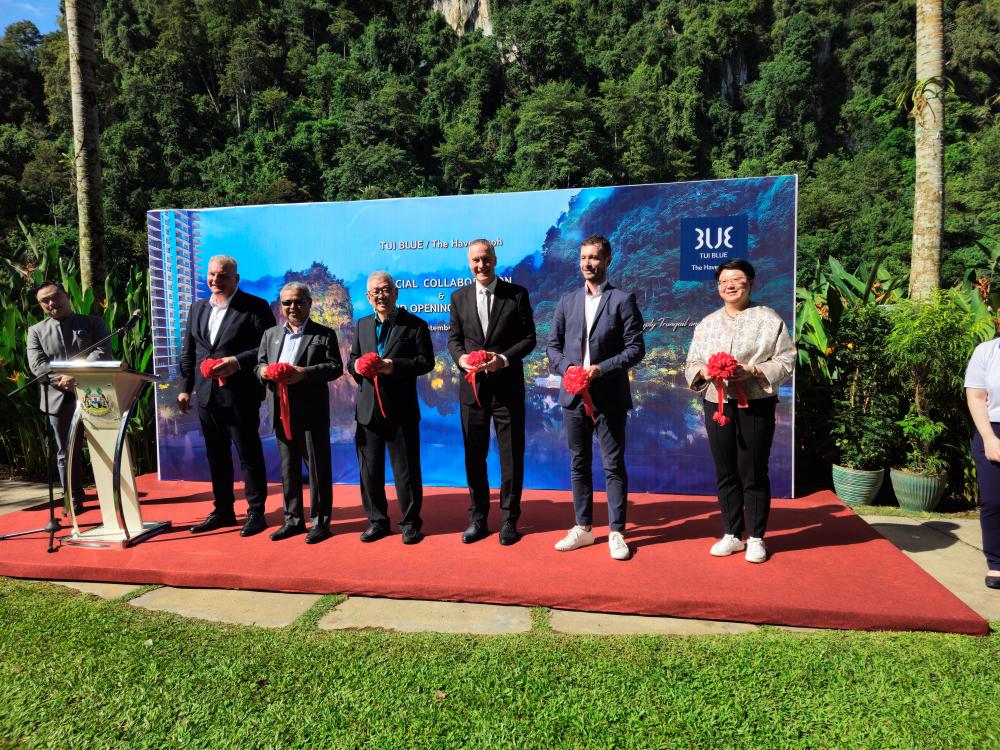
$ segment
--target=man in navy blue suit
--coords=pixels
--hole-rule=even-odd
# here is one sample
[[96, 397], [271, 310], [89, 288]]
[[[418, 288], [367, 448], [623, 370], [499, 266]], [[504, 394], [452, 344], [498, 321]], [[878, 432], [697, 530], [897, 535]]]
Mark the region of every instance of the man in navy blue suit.
[[595, 540], [592, 527], [593, 494], [592, 471], [592, 440], [596, 430], [600, 445], [605, 474], [609, 517], [609, 547], [612, 558], [625, 561], [631, 554], [623, 536], [626, 521], [627, 477], [625, 458], [625, 440], [627, 413], [632, 407], [628, 370], [640, 362], [645, 354], [642, 317], [633, 294], [614, 287], [606, 278], [611, 259], [611, 244], [604, 236], [595, 235], [583, 240], [580, 253], [580, 268], [585, 282], [584, 287], [563, 295], [556, 310], [547, 349], [550, 371], [563, 376], [570, 366], [582, 366], [590, 376], [590, 392], [594, 406], [594, 419], [587, 415], [580, 395], [572, 395], [561, 386], [560, 398], [571, 461], [571, 476], [576, 525], [555, 546], [558, 551], [568, 551], [593, 544]]

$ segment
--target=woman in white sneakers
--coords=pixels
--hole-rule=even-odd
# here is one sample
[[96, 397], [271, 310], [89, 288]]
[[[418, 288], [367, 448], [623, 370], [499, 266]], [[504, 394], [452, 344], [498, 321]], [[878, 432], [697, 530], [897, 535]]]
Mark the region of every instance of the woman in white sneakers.
[[[713, 556], [725, 556], [745, 550], [746, 560], [757, 564], [767, 560], [764, 540], [771, 502], [768, 462], [774, 433], [778, 387], [792, 376], [797, 351], [782, 319], [773, 309], [753, 303], [750, 298], [755, 276], [754, 267], [744, 259], [731, 259], [721, 264], [714, 273], [723, 308], [706, 316], [696, 327], [688, 354], [685, 375], [690, 388], [704, 395], [705, 426], [716, 470], [718, 498], [722, 513], [724, 536], [710, 548]], [[738, 363], [734, 373], [725, 382], [725, 396], [721, 411], [723, 417], [718, 416], [720, 395], [708, 369], [709, 358], [720, 352], [730, 354]], [[745, 397], [745, 407], [738, 406], [740, 390]], [[749, 536], [745, 543], [742, 538], [748, 528]]]

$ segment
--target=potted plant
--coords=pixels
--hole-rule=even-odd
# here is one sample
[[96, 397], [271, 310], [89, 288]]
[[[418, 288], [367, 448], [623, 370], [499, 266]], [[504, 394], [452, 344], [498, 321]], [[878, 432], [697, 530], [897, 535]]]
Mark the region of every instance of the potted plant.
[[976, 342], [976, 327], [970, 313], [960, 308], [953, 291], [940, 290], [927, 300], [906, 300], [895, 307], [892, 314], [892, 329], [886, 340], [886, 361], [898, 378], [909, 405], [906, 415], [898, 424], [909, 447], [904, 464], [890, 471], [890, 478], [900, 506], [909, 510], [929, 511], [934, 509], [945, 491], [948, 462], [945, 457], [949, 425], [964, 429], [961, 397], [964, 372], [968, 357]]
[[898, 430], [896, 423], [899, 408], [898, 385], [884, 367], [884, 342], [891, 329], [891, 323], [882, 306], [870, 303], [854, 305], [845, 309], [841, 315], [836, 348], [830, 359], [835, 379], [833, 387], [832, 436], [836, 457], [832, 467], [834, 489], [839, 498], [849, 505], [871, 504], [882, 485], [885, 473], [884, 469], [898, 442]]

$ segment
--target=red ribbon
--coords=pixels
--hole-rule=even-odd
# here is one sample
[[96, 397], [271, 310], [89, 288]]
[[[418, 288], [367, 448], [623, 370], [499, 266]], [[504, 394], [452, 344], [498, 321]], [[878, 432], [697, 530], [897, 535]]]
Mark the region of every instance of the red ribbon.
[[[467, 364], [471, 367], [479, 367], [486, 364], [489, 361], [490, 353], [484, 350], [477, 350], [467, 354]], [[477, 370], [466, 371], [464, 377], [472, 386], [476, 400], [477, 406], [481, 406], [478, 396], [476, 381]]]
[[[724, 405], [726, 400], [725, 389], [725, 381], [733, 377], [740, 366], [738, 361], [730, 354], [725, 352], [718, 352], [709, 358], [706, 368], [709, 376], [715, 383], [718, 394], [717, 412], [713, 415], [713, 421], [724, 427], [731, 420], [724, 415]], [[732, 390], [737, 400], [738, 408], [748, 408], [748, 401], [744, 390], [740, 382], [733, 382]]]
[[215, 367], [223, 363], [224, 359], [219, 359], [205, 358], [200, 365], [200, 371], [203, 377], [207, 379], [217, 379], [220, 387], [225, 386], [225, 378], [218, 375], [213, 372]]
[[292, 441], [292, 436], [290, 424], [290, 410], [287, 379], [296, 371], [290, 363], [272, 363], [265, 368], [264, 377], [269, 380], [276, 382], [278, 387], [280, 415], [286, 438]]
[[359, 357], [355, 362], [355, 372], [362, 377], [369, 378], [373, 380], [374, 385], [379, 408], [383, 418], [387, 418], [383, 405], [380, 393], [376, 363], [382, 360], [375, 352], [368, 352]]
[[568, 367], [563, 377], [563, 387], [572, 395], [580, 395], [584, 406], [585, 412], [596, 424], [595, 410], [592, 398], [589, 392], [590, 378], [588, 371], [581, 367], [576, 365]]

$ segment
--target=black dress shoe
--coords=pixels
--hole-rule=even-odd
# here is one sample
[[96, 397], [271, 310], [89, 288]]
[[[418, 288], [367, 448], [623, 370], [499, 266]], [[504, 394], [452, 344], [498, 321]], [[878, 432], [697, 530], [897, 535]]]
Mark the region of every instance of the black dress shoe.
[[521, 539], [522, 535], [517, 531], [516, 524], [508, 521], [504, 523], [499, 534], [499, 541], [501, 545], [507, 546], [515, 544]]
[[361, 542], [373, 542], [383, 538], [390, 534], [388, 527], [378, 524], [371, 524], [360, 536]]
[[296, 535], [306, 533], [306, 528], [304, 524], [285, 524], [269, 536], [272, 541], [278, 541], [289, 538]]
[[306, 544], [315, 544], [331, 537], [332, 535], [327, 525], [315, 525], [310, 528], [305, 540]]
[[267, 524], [262, 514], [253, 512], [250, 512], [240, 531], [240, 536], [245, 537], [253, 536], [262, 532], [267, 528]]
[[213, 512], [200, 524], [191, 527], [190, 533], [197, 534], [217, 530], [217, 529], [237, 525], [237, 521], [234, 515], [224, 515]]
[[402, 539], [403, 544], [410, 545], [419, 543], [424, 537], [420, 530], [410, 527], [403, 530]]
[[490, 532], [484, 523], [478, 523], [474, 522], [462, 533], [462, 542], [468, 544], [476, 542], [489, 536]]
[[987, 575], [985, 578], [985, 585], [992, 589], [1000, 589], [1000, 576], [992, 575]]

